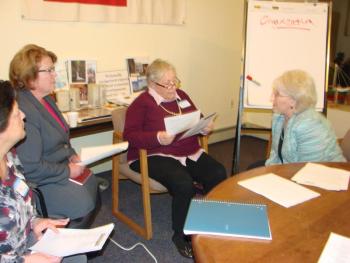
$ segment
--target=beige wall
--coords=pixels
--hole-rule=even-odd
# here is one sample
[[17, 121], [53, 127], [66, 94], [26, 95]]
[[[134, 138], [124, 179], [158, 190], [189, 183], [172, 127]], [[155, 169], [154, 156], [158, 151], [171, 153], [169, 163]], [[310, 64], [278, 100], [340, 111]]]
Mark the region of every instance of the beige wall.
[[[216, 111], [219, 115], [216, 124], [216, 128], [225, 131], [225, 136], [234, 137], [233, 130], [228, 131], [224, 128], [235, 126], [236, 118], [241, 56], [244, 0], [188, 0], [187, 19], [185, 26], [176, 26], [128, 24], [30, 21], [21, 19], [21, 0], [0, 0], [0, 26], [2, 35], [0, 53], [0, 79], [8, 79], [8, 66], [14, 54], [24, 45], [30, 43], [35, 43], [55, 52], [61, 60], [73, 58], [80, 59], [97, 59], [99, 71], [125, 68], [125, 58], [132, 56], [148, 56], [151, 60], [159, 57], [169, 60], [177, 67], [178, 75], [183, 83], [183, 89], [188, 92], [200, 109], [206, 114]], [[79, 150], [82, 146], [89, 146], [111, 142], [111, 133], [104, 133], [97, 136], [87, 136], [72, 140], [73, 145]]]
[[89, 23], [30, 21], [22, 20], [20, 11], [21, 7], [20, 0], [0, 0], [0, 27], [2, 32], [0, 54], [0, 78], [7, 78], [9, 62], [15, 53], [24, 45], [28, 43], [35, 43], [55, 52], [60, 59], [76, 58], [87, 59], [97, 59], [99, 71], [125, 68], [125, 58], [132, 56], [148, 56], [151, 60], [159, 57], [169, 60], [177, 67], [179, 77], [183, 83], [183, 89], [187, 91], [201, 110], [205, 113], [218, 112], [217, 128], [221, 128], [234, 125], [236, 116], [235, 110], [237, 106], [231, 107], [232, 100], [236, 103], [239, 84], [241, 48], [242, 42], [243, 10], [244, 0], [220, 0], [214, 1], [204, 0], [188, 0], [188, 11], [186, 26], [143, 25], [137, 24]]

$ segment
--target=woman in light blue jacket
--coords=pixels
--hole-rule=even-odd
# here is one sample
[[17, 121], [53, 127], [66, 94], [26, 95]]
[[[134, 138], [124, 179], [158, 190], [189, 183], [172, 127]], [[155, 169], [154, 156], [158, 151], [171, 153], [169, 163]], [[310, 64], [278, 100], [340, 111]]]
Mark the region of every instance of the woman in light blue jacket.
[[267, 165], [300, 162], [343, 162], [345, 159], [339, 146], [334, 132], [328, 120], [321, 114], [315, 111], [315, 107], [317, 99], [316, 91], [314, 82], [309, 74], [301, 70], [292, 70], [284, 73], [274, 81], [273, 86], [272, 98], [274, 114], [272, 124], [272, 142], [270, 155], [265, 164]]

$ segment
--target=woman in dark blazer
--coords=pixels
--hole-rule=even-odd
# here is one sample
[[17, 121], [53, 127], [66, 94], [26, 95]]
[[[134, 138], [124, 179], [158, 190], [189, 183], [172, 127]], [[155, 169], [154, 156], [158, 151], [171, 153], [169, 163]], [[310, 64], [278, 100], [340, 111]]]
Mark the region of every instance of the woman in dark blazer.
[[72, 228], [76, 224], [80, 227], [88, 227], [91, 223], [96, 205], [98, 190], [95, 176], [91, 176], [87, 182], [82, 186], [70, 181], [69, 178], [75, 178], [83, 172], [84, 168], [76, 163], [81, 160], [72, 147], [69, 140], [69, 128], [61, 113], [50, 95], [54, 91], [56, 75], [54, 65], [57, 59], [54, 53], [35, 45], [26, 45], [12, 59], [10, 67], [10, 78], [12, 85], [18, 89], [18, 103], [20, 108], [26, 115], [25, 127], [26, 131], [26, 138], [17, 147], [17, 151], [24, 168], [25, 176], [28, 181], [37, 185], [43, 193], [49, 216], [56, 218], [70, 218]]

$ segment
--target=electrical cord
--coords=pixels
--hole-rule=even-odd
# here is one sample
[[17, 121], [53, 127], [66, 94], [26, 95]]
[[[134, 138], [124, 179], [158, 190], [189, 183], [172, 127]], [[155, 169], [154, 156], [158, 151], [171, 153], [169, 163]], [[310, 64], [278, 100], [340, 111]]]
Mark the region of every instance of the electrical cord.
[[139, 245], [143, 247], [146, 251], [153, 259], [156, 263], [157, 263], [157, 259], [156, 258], [143, 243], [139, 242], [128, 248], [124, 247], [116, 242], [116, 241], [111, 238], [108, 239], [112, 240], [110, 241], [120, 248], [126, 251], [128, 251], [132, 250], [137, 246]]

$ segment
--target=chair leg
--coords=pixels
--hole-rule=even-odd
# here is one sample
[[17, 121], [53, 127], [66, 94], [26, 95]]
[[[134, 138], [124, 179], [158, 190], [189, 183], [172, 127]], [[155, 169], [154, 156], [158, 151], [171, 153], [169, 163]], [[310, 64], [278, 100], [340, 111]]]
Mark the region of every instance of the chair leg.
[[[152, 238], [152, 227], [151, 216], [150, 197], [148, 177], [147, 160], [147, 155], [145, 156], [146, 164], [141, 160], [141, 171], [147, 170], [147, 173], [145, 177], [142, 173], [142, 184], [141, 186], [143, 203], [144, 219], [144, 227], [136, 223], [136, 222], [119, 210], [119, 181], [120, 177], [119, 170], [119, 157], [114, 155], [112, 162], [112, 211], [113, 215], [117, 217], [121, 221], [130, 227], [131, 229], [144, 238], [148, 240]], [[147, 165], [145, 170], [144, 165]]]

